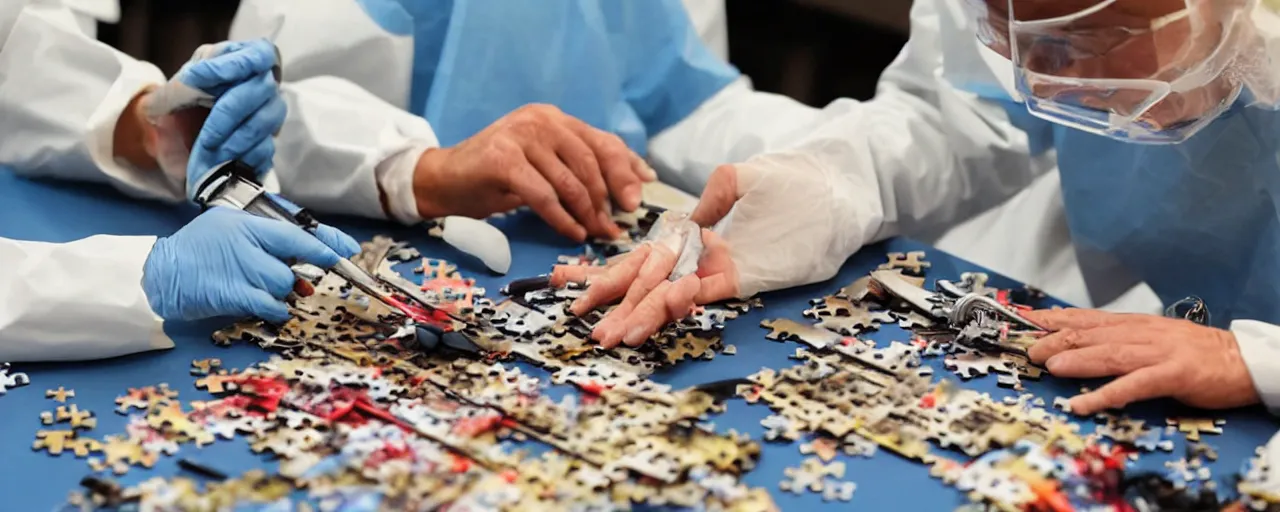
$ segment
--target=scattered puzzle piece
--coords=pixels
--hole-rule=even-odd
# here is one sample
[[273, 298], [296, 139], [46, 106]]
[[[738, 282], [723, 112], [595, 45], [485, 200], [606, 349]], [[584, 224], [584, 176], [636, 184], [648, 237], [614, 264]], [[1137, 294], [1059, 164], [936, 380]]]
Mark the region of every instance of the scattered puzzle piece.
[[39, 430], [36, 435], [37, 439], [32, 446], [33, 451], [39, 451], [43, 450], [52, 455], [59, 455], [72, 444], [76, 437], [76, 433], [71, 430], [57, 430], [53, 431], [45, 430]]
[[835, 458], [839, 442], [834, 439], [826, 437], [819, 437], [810, 442], [802, 443], [799, 448], [801, 453], [807, 455], [815, 455], [824, 462], [830, 462]]
[[193, 360], [192, 362], [191, 375], [196, 376], [206, 376], [217, 369], [220, 368], [222, 363], [220, 359], [212, 358], [213, 359]]
[[1219, 419], [1197, 418], [1189, 418], [1182, 417], [1178, 418], [1170, 418], [1166, 420], [1169, 425], [1176, 426], [1177, 430], [1183, 432], [1188, 441], [1199, 441], [1201, 433], [1218, 435], [1222, 433], [1221, 426], [1225, 424], [1225, 420]]
[[0, 363], [0, 395], [6, 394], [7, 390], [28, 385], [30, 384], [30, 379], [27, 374], [19, 372], [15, 373], [10, 372], [10, 363]]
[[59, 406], [56, 411], [56, 418], [58, 422], [69, 422], [73, 429], [91, 429], [96, 427], [96, 419], [90, 411], [80, 411], [76, 405], [73, 404], [68, 406]]
[[75, 390], [68, 390], [62, 387], [60, 387], [55, 390], [46, 390], [46, 397], [60, 403], [66, 403], [68, 399], [75, 397]]
[[906, 253], [887, 253], [888, 262], [879, 266], [878, 270], [901, 269], [904, 274], [918, 276], [923, 275], [925, 269], [930, 267], [932, 264], [924, 260], [927, 254], [923, 251], [913, 251]]

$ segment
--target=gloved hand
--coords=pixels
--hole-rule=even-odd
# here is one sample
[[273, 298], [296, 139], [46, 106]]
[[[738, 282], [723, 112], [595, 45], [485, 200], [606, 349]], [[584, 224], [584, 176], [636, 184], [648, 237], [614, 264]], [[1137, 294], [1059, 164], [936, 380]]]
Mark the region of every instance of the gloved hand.
[[452, 215], [480, 218], [527, 205], [561, 234], [582, 242], [588, 234], [613, 239], [622, 233], [610, 217], [610, 197], [629, 212], [641, 204], [641, 183], [656, 180], [656, 173], [616, 136], [596, 129], [548, 105], [527, 105], [508, 114], [477, 134], [453, 147], [426, 150], [415, 171], [413, 187], [419, 213], [424, 218], [437, 218]]
[[1258, 403], [1260, 399], [1233, 334], [1228, 331], [1202, 326], [1186, 320], [1139, 314], [1118, 314], [1094, 310], [1066, 309], [1026, 312], [1025, 317], [1053, 332], [1030, 347], [1029, 354], [1033, 362], [1044, 365], [1054, 376], [1080, 378], [1118, 377], [1101, 388], [1073, 397], [1069, 404], [1073, 413], [1087, 415], [1139, 401], [1162, 397], [1172, 397], [1192, 406], [1211, 409], [1224, 409]]
[[311, 264], [326, 269], [336, 264], [339, 256], [349, 257], [359, 252], [359, 245], [347, 235], [329, 226], [321, 226], [315, 237], [293, 225], [231, 209], [216, 207], [199, 216], [172, 236], [159, 239], [144, 264], [143, 289], [154, 312], [165, 320], [191, 320], [219, 316], [255, 316], [271, 322], [283, 323], [291, 317], [283, 300], [293, 289], [296, 278], [286, 262]]
[[271, 169], [275, 150], [273, 137], [283, 125], [287, 110], [271, 70], [279, 63], [276, 47], [265, 39], [202, 45], [167, 84], [149, 93], [143, 101], [148, 118], [156, 127], [153, 154], [166, 174], [176, 183], [185, 183], [188, 198], [194, 198], [194, 186], [216, 165], [236, 158], [255, 168], [260, 178]]
[[722, 166], [715, 171], [690, 219], [702, 227], [716, 226], [714, 230], [701, 230], [702, 250], [695, 273], [668, 280], [681, 255], [675, 252], [690, 245], [676, 242], [644, 244], [631, 253], [615, 259], [607, 267], [557, 266], [553, 272], [552, 285], [561, 286], [568, 282], [589, 283], [586, 293], [570, 306], [577, 316], [622, 297], [622, 303], [596, 325], [591, 337], [607, 348], [622, 342], [635, 347], [669, 322], [683, 318], [695, 304], [702, 304], [826, 280], [834, 276], [847, 257], [872, 238], [882, 219], [877, 188], [824, 164], [821, 145], [801, 150], [756, 157], [743, 164]]

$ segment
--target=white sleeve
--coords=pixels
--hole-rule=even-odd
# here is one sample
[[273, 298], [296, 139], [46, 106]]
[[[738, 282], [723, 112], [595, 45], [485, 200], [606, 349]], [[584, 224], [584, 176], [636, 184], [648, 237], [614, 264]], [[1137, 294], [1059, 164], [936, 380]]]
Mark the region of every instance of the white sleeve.
[[922, 0], [913, 4], [911, 39], [893, 64], [883, 73], [875, 98], [865, 103], [841, 98], [819, 110], [778, 95], [753, 91], [745, 79], [723, 90], [687, 118], [652, 139], [648, 154], [663, 180], [695, 193], [701, 190], [716, 165], [743, 161], [757, 154], [789, 149], [816, 142], [825, 149], [822, 156], [833, 167], [878, 181], [884, 213], [876, 238], [915, 233], [962, 220], [1002, 202], [1054, 167], [1050, 157], [1031, 151], [1031, 137], [1042, 137], [1047, 125], [1035, 125], [1033, 135], [1013, 124], [1003, 105], [956, 88], [947, 80], [943, 52], [948, 45], [976, 45], [976, 38], [943, 0]]
[[1246, 365], [1256, 389], [1264, 405], [1274, 414], [1280, 414], [1280, 326], [1252, 320], [1238, 320], [1231, 323], [1230, 329], [1236, 339], [1242, 358]]
[[113, 139], [117, 121], [130, 100], [145, 86], [164, 82], [163, 73], [153, 65], [136, 60], [92, 38], [82, 31], [77, 20], [82, 15], [57, 3], [6, 0], [0, 8], [0, 134], [0, 164], [12, 167], [18, 174], [111, 183], [127, 193], [137, 196], [177, 201], [183, 197], [183, 191], [176, 189], [159, 171], [136, 169], [114, 158]]
[[105, 358], [158, 349], [173, 348], [173, 342], [164, 334], [162, 321], [151, 309], [141, 285], [144, 263], [156, 239], [151, 237], [95, 236], [82, 240], [61, 244], [0, 239], [0, 361], [16, 362], [82, 360]]
[[420, 156], [426, 149], [440, 145], [426, 120], [395, 107], [345, 79], [322, 76], [283, 84], [282, 89], [290, 113], [278, 137], [275, 166], [284, 195], [301, 205], [322, 212], [386, 219], [380, 195], [385, 192], [389, 209], [396, 220], [406, 223], [420, 222], [412, 189], [413, 171]]
[[723, 59], [728, 59], [729, 52], [727, 18], [725, 0], [683, 0], [684, 6], [694, 27], [700, 38], [714, 54]]

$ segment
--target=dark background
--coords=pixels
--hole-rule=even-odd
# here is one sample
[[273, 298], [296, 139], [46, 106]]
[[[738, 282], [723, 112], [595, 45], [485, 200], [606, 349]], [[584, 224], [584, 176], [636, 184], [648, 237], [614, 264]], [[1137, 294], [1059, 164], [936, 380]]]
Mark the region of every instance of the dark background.
[[[785, 94], [811, 105], [821, 106], [838, 97], [871, 98], [878, 75], [892, 61], [905, 41], [910, 0], [727, 0], [731, 61], [753, 79], [757, 89]], [[121, 0], [123, 14], [119, 25], [101, 25], [99, 35], [102, 40], [135, 56], [154, 62], [168, 73], [175, 71], [190, 55], [199, 44], [225, 40], [238, 0], [206, 0], [199, 2], [176, 2], [164, 0]]]

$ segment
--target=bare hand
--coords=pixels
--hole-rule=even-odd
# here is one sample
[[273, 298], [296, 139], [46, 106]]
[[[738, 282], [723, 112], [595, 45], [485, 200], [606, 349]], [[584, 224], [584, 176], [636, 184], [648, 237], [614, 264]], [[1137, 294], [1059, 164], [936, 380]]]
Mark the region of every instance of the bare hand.
[[[621, 303], [595, 326], [591, 337], [607, 349], [622, 343], [637, 347], [669, 322], [685, 318], [695, 306], [732, 298], [738, 295], [739, 288], [736, 269], [728, 243], [713, 232], [703, 228], [701, 234], [704, 250], [699, 260], [697, 272], [672, 282], [668, 279], [679, 257], [665, 244], [644, 244], [628, 254], [615, 258], [606, 266], [556, 265], [552, 275], [552, 286], [562, 287], [571, 282], [589, 284], [586, 293], [571, 305], [570, 312], [580, 316], [598, 307], [622, 299]], [[729, 211], [737, 200], [737, 176], [733, 165], [724, 165], [713, 173], [690, 220], [705, 228], [719, 222]]]
[[1078, 378], [1119, 377], [1101, 388], [1072, 398], [1069, 405], [1074, 413], [1087, 415], [1139, 401], [1162, 397], [1171, 397], [1192, 406], [1210, 409], [1223, 409], [1254, 404], [1260, 400], [1233, 334], [1228, 331], [1203, 326], [1184, 320], [1137, 314], [1117, 314], [1093, 310], [1067, 309], [1026, 312], [1027, 318], [1054, 332], [1038, 341], [1029, 351], [1032, 361], [1044, 365], [1055, 376]]
[[641, 200], [641, 183], [656, 179], [656, 174], [615, 135], [597, 130], [549, 105], [527, 105], [503, 117], [479, 133], [454, 147], [429, 150], [421, 157], [414, 178], [414, 189], [419, 213], [425, 218], [459, 215], [479, 218], [527, 205], [559, 232], [577, 241], [585, 240], [588, 234], [613, 239], [622, 232], [610, 219], [610, 197], [628, 212], [637, 208]]

